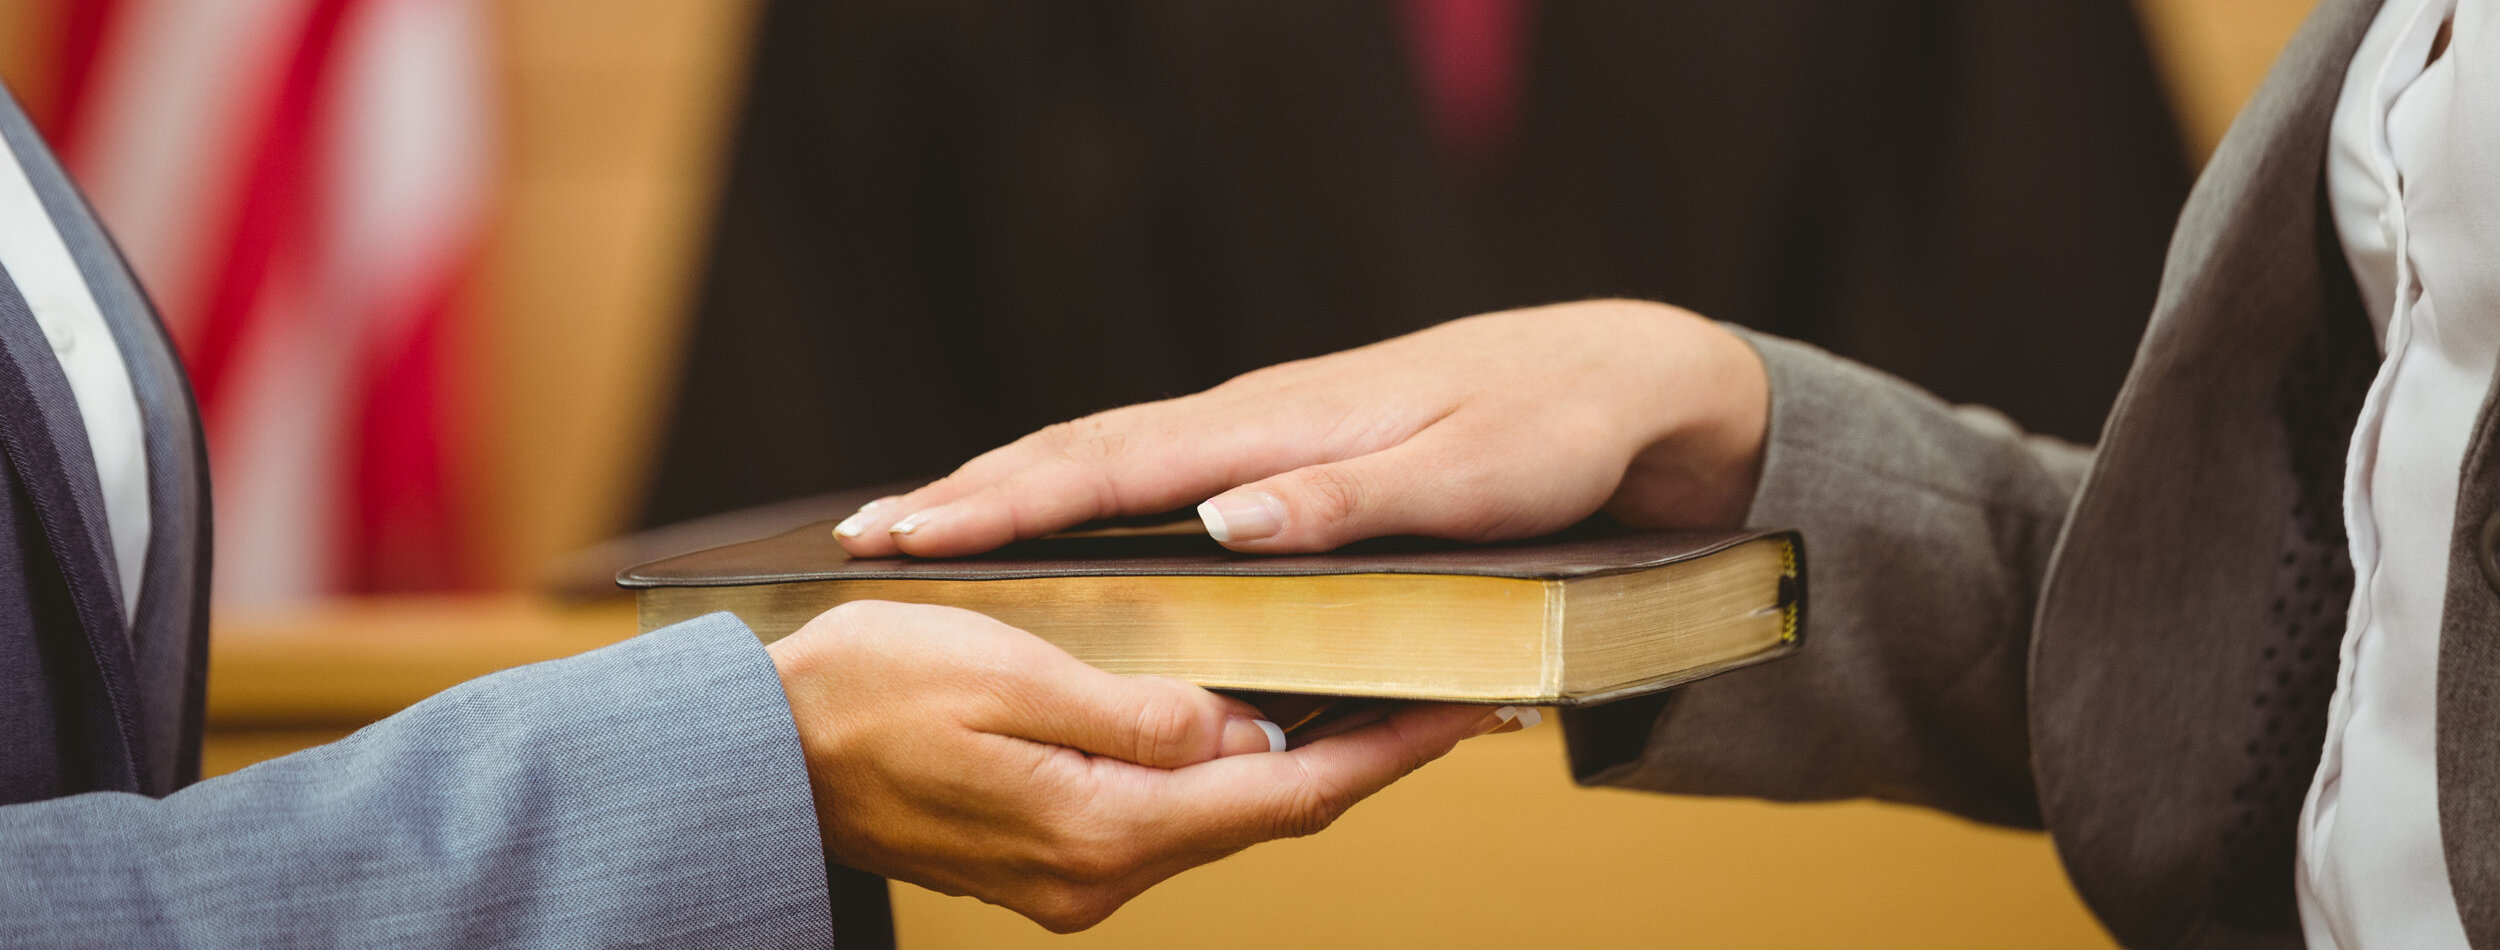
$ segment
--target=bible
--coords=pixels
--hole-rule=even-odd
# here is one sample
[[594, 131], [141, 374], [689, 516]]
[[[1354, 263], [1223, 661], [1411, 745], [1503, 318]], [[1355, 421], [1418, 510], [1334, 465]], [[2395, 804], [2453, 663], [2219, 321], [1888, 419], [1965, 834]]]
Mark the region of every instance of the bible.
[[958, 559], [851, 558], [834, 542], [828, 521], [770, 537], [654, 561], [619, 573], [618, 584], [636, 590], [643, 631], [717, 611], [730, 611], [769, 642], [839, 603], [867, 598], [969, 608], [1036, 634], [1094, 665], [1115, 673], [1165, 675], [1218, 689], [1395, 699], [1577, 706], [1651, 692], [1783, 655], [1799, 646], [1803, 625], [1805, 566], [1801, 537], [1789, 531], [1704, 533], [1653, 532], [1589, 525], [1540, 539], [1482, 545], [1396, 537], [1363, 542], [1322, 555], [1270, 556], [1231, 553], [1200, 532], [1126, 528], [1052, 536]]

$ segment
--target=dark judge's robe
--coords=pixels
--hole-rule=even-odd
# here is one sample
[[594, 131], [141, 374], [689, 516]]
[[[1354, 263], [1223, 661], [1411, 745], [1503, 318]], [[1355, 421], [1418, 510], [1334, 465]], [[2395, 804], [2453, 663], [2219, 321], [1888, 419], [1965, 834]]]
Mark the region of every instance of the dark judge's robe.
[[1376, 0], [1074, 0], [1006, 5], [965, 0], [782, 0], [766, 10], [681, 385], [645, 520], [655, 523], [856, 485], [931, 474], [1038, 426], [1120, 404], [1195, 391], [1254, 367], [1357, 345], [1475, 312], [1601, 295], [1646, 297], [1829, 347], [1956, 399], [1998, 406], [2035, 430], [2090, 441], [2139, 339], [2188, 172], [2136, 23], [2125, 0], [1805, 0], [1530, 3], [1513, 33], [1518, 71], [1507, 134], [1485, 148], [1452, 149], [1431, 123], [1409, 8]]

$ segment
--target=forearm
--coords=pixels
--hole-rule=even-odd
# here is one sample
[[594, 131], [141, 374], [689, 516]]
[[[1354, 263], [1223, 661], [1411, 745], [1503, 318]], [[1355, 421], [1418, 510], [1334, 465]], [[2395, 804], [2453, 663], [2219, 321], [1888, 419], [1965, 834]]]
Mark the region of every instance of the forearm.
[[164, 799], [99, 793], [0, 809], [0, 932], [28, 945], [130, 946], [421, 946], [679, 944], [760, 946], [821, 945], [830, 940], [822, 852], [790, 711], [765, 652], [735, 620], [718, 614], [582, 656], [501, 673], [457, 687], [343, 740], [201, 783]]
[[1951, 407], [1910, 385], [1793, 342], [1752, 335], [1770, 373], [1771, 421], [1761, 478], [1748, 519], [1750, 524], [1803, 529], [1809, 558], [1808, 642], [1796, 657], [1696, 684], [1653, 701], [1570, 716], [1576, 772], [1585, 781], [1684, 793], [1749, 795], [1789, 800], [1873, 797], [1933, 806], [1982, 820], [2027, 826], [2038, 821], [2029, 771], [2024, 689], [2032, 611], [2064, 514], [2089, 457], [2088, 450], [2027, 435], [1994, 412]]

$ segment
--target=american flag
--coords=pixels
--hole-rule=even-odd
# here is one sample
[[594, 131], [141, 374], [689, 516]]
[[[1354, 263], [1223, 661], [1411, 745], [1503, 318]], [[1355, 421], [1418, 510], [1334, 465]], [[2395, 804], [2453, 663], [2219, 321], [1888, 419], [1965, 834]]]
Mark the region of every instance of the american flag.
[[49, 133], [155, 299], [188, 365], [209, 434], [216, 506], [216, 595], [224, 604], [285, 602], [340, 592], [438, 588], [464, 580], [458, 491], [456, 303], [480, 251], [493, 185], [490, 27], [481, 0], [65, 0]]

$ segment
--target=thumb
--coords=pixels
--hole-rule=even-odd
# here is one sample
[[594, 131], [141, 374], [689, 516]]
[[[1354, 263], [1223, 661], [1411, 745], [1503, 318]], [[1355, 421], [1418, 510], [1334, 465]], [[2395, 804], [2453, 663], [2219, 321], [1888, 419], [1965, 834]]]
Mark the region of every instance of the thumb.
[[1454, 469], [1426, 436], [1375, 453], [1299, 468], [1231, 489], [1201, 504], [1196, 510], [1211, 536], [1234, 550], [1262, 553], [1300, 553], [1330, 550], [1355, 541], [1388, 535], [1466, 536], [1484, 518], [1470, 508], [1488, 500], [1468, 497], [1444, 476]]
[[1202, 850], [1231, 851], [1265, 840], [1318, 833], [1354, 804], [1448, 752], [1460, 741], [1496, 726], [1492, 712], [1481, 706], [1416, 703], [1402, 705], [1382, 721], [1348, 733], [1320, 739], [1283, 755], [1233, 758], [1175, 772], [1165, 794], [1139, 810], [1161, 833], [1195, 842]]
[[1230, 755], [1284, 750], [1284, 732], [1250, 705], [1172, 678], [1114, 675], [1061, 654], [1063, 662], [1032, 670], [1017, 701], [1003, 705], [1000, 719], [985, 725], [994, 731], [1156, 768], [1175, 769]]

